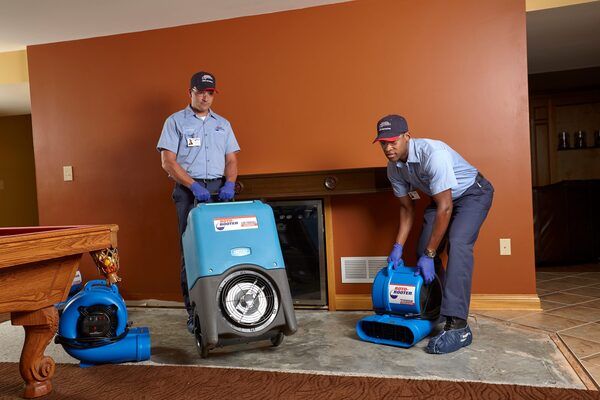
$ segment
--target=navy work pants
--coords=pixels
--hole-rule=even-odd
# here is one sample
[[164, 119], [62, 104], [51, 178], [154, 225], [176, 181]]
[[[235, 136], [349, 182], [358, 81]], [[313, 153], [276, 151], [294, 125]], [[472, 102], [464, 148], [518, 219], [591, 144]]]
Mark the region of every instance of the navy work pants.
[[[458, 198], [453, 200], [453, 209], [449, 225], [445, 236], [437, 250], [438, 254], [446, 248], [448, 256], [447, 269], [443, 270], [439, 256], [435, 260], [436, 271], [442, 280], [443, 286], [443, 293], [441, 309], [441, 315], [448, 317], [458, 317], [467, 320], [469, 309], [474, 259], [473, 254], [473, 249], [481, 227], [492, 204], [494, 188], [482, 175], [478, 175], [475, 183], [470, 187]], [[433, 201], [425, 210], [423, 227], [417, 247], [418, 258], [422, 255], [429, 241], [434, 224], [436, 212], [436, 205]]]
[[[189, 213], [194, 206], [194, 196], [190, 189], [180, 184], [176, 184], [172, 195], [176, 208], [178, 220], [178, 225], [180, 237], [181, 261], [181, 265], [180, 278], [183, 297], [186, 309], [189, 315], [191, 315], [192, 311], [189, 299], [187, 276], [185, 266], [185, 261], [183, 253], [182, 236], [187, 226], [187, 218]], [[211, 194], [218, 192], [222, 184], [222, 179], [208, 180], [197, 180], [196, 181], [205, 187]]]

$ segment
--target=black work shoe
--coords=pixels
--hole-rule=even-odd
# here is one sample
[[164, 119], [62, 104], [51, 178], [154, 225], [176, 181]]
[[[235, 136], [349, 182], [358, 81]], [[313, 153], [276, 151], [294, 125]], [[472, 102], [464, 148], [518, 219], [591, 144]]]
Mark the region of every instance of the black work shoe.
[[190, 334], [194, 334], [194, 328], [195, 328], [194, 324], [194, 320], [193, 316], [190, 315], [188, 318], [187, 323], [187, 329]]
[[472, 333], [466, 321], [462, 319], [454, 317], [447, 317], [446, 323], [444, 327], [444, 330], [430, 340], [426, 348], [426, 352], [432, 354], [444, 354], [456, 351], [471, 344], [472, 342]]
[[462, 329], [466, 327], [468, 325], [466, 320], [456, 317], [446, 317], [446, 322], [444, 328], [445, 332], [446, 331], [454, 329]]

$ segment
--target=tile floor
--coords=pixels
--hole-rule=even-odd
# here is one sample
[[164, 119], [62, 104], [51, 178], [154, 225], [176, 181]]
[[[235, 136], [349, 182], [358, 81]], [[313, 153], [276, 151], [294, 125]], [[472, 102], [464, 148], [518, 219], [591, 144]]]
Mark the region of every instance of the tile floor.
[[548, 267], [538, 269], [536, 275], [536, 285], [542, 308], [542, 312], [531, 312], [502, 310], [496, 311], [478, 311], [477, 314], [502, 320], [511, 324], [516, 324], [556, 333], [594, 379], [600, 385], [600, 264], [588, 265], [581, 269], [577, 266], [556, 268]]

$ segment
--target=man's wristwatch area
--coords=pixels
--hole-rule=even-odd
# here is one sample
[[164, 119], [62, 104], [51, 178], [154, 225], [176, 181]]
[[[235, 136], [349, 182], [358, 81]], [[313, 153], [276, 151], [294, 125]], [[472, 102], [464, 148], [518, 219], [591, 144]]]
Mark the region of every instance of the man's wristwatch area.
[[436, 254], [437, 254], [436, 250], [425, 249], [424, 254], [426, 256], [430, 258], [435, 258]]

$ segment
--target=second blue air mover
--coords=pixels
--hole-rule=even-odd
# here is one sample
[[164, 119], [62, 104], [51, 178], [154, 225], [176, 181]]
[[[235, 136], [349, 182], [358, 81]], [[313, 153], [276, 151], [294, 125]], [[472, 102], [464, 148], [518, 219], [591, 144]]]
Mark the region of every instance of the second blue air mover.
[[357, 333], [361, 340], [376, 343], [408, 348], [414, 345], [430, 334], [438, 322], [442, 294], [440, 281], [437, 276], [431, 284], [426, 286], [420, 274], [415, 276], [416, 268], [408, 267], [401, 263], [394, 269], [391, 263], [386, 267], [380, 270], [376, 276], [372, 289], [372, 297], [373, 309], [377, 314], [359, 320], [356, 327]]
[[241, 201], [220, 203], [202, 203], [192, 209], [188, 216], [187, 227], [182, 239], [190, 300], [194, 314], [194, 329], [198, 351], [203, 358], [207, 357], [209, 350], [226, 345], [269, 339], [275, 347], [281, 343], [285, 335], [292, 335], [298, 328], [273, 213], [270, 206], [259, 201]]
[[151, 353], [151, 343], [149, 329], [145, 327], [129, 328], [126, 304], [120, 294], [116, 283], [108, 287], [105, 280], [93, 280], [86, 283], [83, 289], [66, 302], [60, 317], [58, 332], [54, 342], [60, 343], [68, 354], [81, 361], [80, 366], [85, 367], [100, 364], [130, 362], [149, 360]]

